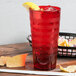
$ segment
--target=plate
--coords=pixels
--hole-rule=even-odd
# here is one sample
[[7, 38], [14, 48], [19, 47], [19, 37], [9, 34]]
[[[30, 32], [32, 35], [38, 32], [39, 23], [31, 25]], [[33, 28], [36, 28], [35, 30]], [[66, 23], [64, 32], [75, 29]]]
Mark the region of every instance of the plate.
[[[61, 72], [60, 68], [59, 70], [59, 64], [58, 65], [57, 63], [56, 69], [48, 71], [36, 70], [34, 69], [33, 64], [33, 60], [32, 55], [28, 55], [26, 59], [26, 67], [16, 68], [12, 68], [0, 67], [0, 72], [4, 72], [13, 73], [18, 73], [25, 74], [29, 74], [42, 75], [65, 75], [69, 76], [67, 75], [75, 76], [76, 74], [76, 73], [69, 73]], [[64, 67], [71, 65], [76, 65], [76, 60], [74, 61], [66, 62], [62, 64], [60, 64], [61, 65]]]

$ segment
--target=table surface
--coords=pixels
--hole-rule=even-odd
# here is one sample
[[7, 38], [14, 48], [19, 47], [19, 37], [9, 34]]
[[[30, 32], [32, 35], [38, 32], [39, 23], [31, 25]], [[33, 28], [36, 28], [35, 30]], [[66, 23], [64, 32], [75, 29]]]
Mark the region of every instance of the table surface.
[[[30, 43], [17, 43], [19, 44], [14, 44], [4, 45], [0, 45], [0, 56], [6, 56], [9, 55], [7, 56], [12, 55], [23, 54], [24, 53], [33, 51], [32, 50], [32, 49], [29, 44]], [[57, 64], [64, 63], [70, 61], [75, 60], [76, 58], [66, 58], [58, 57], [57, 62]], [[25, 76], [24, 74], [19, 74], [5, 73], [0, 73], [0, 76]], [[27, 74], [26, 76], [41, 76], [39, 75], [29, 75]]]

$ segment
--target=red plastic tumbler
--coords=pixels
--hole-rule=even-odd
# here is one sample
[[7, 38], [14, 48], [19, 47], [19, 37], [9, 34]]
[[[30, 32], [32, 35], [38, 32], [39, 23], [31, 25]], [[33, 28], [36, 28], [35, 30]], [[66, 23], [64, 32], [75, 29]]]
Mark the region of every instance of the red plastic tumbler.
[[35, 69], [48, 70], [54, 69], [56, 66], [57, 55], [58, 43], [59, 30], [60, 18], [60, 8], [55, 6], [38, 6], [42, 9], [44, 10], [34, 10], [30, 9], [29, 11], [30, 15], [30, 24], [31, 28], [32, 42], [33, 58], [34, 67]]

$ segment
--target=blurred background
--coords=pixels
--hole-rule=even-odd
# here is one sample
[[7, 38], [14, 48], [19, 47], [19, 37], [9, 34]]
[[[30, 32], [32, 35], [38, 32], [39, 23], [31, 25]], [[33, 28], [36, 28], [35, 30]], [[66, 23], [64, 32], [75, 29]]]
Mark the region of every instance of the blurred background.
[[0, 0], [0, 45], [8, 44], [21, 43], [27, 42], [26, 36], [27, 37], [30, 33], [30, 27], [29, 16], [29, 12], [21, 5], [25, 2], [29, 2], [28, 1], [36, 3], [38, 5], [50, 5], [57, 6], [61, 7], [61, 15], [60, 28], [60, 32], [69, 32], [76, 33], [76, 0]]

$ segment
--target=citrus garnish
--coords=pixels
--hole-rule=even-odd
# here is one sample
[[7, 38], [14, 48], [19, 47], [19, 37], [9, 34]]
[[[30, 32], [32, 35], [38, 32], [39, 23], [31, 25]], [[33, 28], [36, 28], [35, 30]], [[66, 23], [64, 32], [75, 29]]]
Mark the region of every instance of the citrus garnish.
[[24, 5], [23, 6], [28, 9], [30, 8], [34, 10], [40, 10], [39, 6], [31, 2], [26, 2], [22, 4]]
[[66, 68], [63, 68], [60, 64], [59, 67], [60, 65], [60, 70], [64, 72], [68, 72]]
[[59, 64], [61, 71], [71, 73], [76, 72], [76, 65], [66, 66], [68, 67], [64, 68], [60, 65]]

